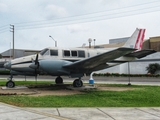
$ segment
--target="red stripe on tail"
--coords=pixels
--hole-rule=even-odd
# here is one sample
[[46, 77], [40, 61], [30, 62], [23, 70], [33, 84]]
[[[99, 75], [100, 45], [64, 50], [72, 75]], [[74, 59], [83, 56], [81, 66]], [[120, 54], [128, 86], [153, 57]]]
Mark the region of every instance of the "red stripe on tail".
[[141, 50], [142, 48], [143, 43], [144, 39], [145, 29], [140, 29], [138, 35], [135, 46], [135, 49]]
[[143, 43], [145, 35], [145, 29], [143, 29], [141, 40], [140, 44], [140, 48], [139, 48], [141, 51]]

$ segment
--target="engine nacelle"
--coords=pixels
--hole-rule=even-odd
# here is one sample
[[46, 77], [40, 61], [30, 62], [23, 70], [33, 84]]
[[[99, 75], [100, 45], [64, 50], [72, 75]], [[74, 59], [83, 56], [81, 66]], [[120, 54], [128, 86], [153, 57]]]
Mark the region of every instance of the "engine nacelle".
[[39, 68], [44, 71], [51, 75], [57, 76], [62, 75], [69, 75], [70, 73], [71, 72], [67, 69], [63, 68], [64, 65], [72, 63], [73, 62], [62, 60], [54, 60], [48, 59], [50, 60], [40, 60], [39, 63]]

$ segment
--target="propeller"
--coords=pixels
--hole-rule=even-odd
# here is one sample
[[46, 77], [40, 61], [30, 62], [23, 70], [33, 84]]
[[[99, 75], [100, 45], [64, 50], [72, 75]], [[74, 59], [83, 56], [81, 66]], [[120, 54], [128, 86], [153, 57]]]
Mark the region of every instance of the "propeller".
[[38, 57], [39, 57], [37, 53], [35, 61], [35, 78], [37, 82], [37, 73], [38, 75], [37, 71], [38, 67], [39, 69], [39, 64]]
[[39, 57], [37, 53], [35, 60], [32, 58], [32, 63], [29, 67], [35, 70], [35, 78], [37, 81], [37, 77], [39, 66], [39, 62], [38, 57]]

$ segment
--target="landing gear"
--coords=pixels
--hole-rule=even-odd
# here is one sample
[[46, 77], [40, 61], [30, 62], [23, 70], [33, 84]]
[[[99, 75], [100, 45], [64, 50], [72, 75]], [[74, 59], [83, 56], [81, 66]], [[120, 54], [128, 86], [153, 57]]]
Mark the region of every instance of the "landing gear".
[[82, 87], [83, 85], [83, 83], [81, 79], [75, 79], [73, 83], [73, 87]]
[[58, 84], [63, 84], [63, 79], [59, 76], [55, 79], [55, 83]]
[[6, 87], [11, 88], [15, 87], [15, 84], [12, 80], [13, 76], [12, 75], [7, 79], [10, 80], [6, 83]]
[[15, 87], [15, 83], [13, 81], [9, 80], [6, 84], [6, 87], [11, 88]]

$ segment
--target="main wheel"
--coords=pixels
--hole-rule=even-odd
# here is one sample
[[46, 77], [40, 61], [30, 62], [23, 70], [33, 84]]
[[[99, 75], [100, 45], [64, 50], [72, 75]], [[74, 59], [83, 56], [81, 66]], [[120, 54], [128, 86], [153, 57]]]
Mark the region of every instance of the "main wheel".
[[74, 87], [82, 87], [83, 85], [83, 84], [82, 80], [78, 79], [76, 79], [75, 81], [74, 79], [73, 86]]
[[6, 83], [6, 87], [11, 88], [15, 87], [15, 83], [13, 81], [9, 81]]
[[63, 84], [63, 80], [60, 76], [56, 78], [55, 81], [56, 84]]

